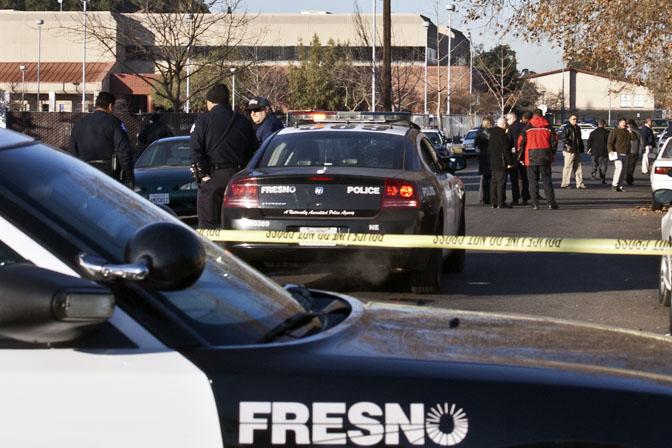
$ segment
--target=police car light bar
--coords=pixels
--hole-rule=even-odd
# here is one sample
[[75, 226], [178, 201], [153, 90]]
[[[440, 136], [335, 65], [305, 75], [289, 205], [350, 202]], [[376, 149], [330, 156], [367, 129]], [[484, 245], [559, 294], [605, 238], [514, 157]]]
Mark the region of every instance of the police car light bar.
[[332, 111], [302, 111], [298, 112], [288, 112], [289, 121], [297, 124], [306, 123], [361, 123], [384, 124], [390, 124], [394, 123], [401, 124], [410, 125], [411, 121], [411, 114], [407, 112], [366, 112]]

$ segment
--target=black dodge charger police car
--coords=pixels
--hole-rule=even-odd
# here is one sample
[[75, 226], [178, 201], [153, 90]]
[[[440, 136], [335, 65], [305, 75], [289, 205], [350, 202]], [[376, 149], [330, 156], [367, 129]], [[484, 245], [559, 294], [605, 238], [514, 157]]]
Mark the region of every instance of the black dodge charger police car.
[[[428, 138], [415, 127], [410, 127], [410, 114], [322, 112], [295, 115], [291, 118], [301, 124], [281, 130], [266, 140], [245, 169], [232, 178], [225, 195], [221, 219], [225, 228], [243, 230], [273, 230], [321, 233], [347, 233], [453, 235], [465, 235], [464, 198], [465, 192], [463, 182], [452, 173], [467, 166], [465, 160], [456, 156], [440, 159]], [[462, 271], [464, 266], [464, 250], [449, 251], [421, 249], [401, 250], [367, 250], [365, 257], [354, 257], [361, 250], [325, 245], [319, 247], [241, 243], [228, 245], [231, 251], [249, 262], [302, 262], [336, 264], [364, 263], [366, 267], [377, 266], [382, 270], [409, 274], [411, 290], [416, 293], [434, 293], [439, 289], [442, 271]]]
[[83, 162], [22, 135], [0, 130], [0, 315], [0, 447], [128, 447], [197, 448], [294, 446], [459, 447], [526, 448], [669, 447], [672, 434], [669, 418], [672, 405], [672, 341], [664, 337], [550, 319], [363, 303], [349, 296], [291, 286], [281, 288], [216, 245], [205, 240], [168, 213]]

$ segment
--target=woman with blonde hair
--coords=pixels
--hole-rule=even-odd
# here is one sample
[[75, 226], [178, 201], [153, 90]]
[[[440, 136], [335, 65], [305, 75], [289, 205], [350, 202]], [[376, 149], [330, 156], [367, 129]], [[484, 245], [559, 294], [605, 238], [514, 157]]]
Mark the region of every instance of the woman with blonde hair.
[[490, 192], [491, 194], [491, 180], [490, 157], [488, 147], [491, 131], [493, 124], [492, 119], [486, 116], [482, 121], [481, 127], [475, 139], [475, 145], [479, 151], [479, 168], [480, 180], [479, 195], [480, 201], [483, 205], [487, 205], [491, 203]]

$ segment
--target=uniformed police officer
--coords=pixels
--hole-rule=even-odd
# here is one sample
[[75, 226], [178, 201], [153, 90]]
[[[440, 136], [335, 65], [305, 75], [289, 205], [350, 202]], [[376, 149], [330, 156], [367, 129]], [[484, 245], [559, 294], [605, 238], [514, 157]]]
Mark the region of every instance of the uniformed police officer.
[[269, 137], [277, 131], [284, 127], [281, 121], [274, 115], [270, 109], [270, 102], [265, 97], [254, 97], [249, 100], [247, 108], [250, 114], [252, 120], [256, 126], [256, 135], [259, 142], [261, 144]]
[[70, 153], [114, 178], [121, 181], [130, 188], [133, 188], [134, 181], [133, 172], [133, 156], [126, 129], [121, 121], [111, 113], [115, 100], [115, 96], [108, 92], [100, 92], [95, 103], [95, 112], [86, 115], [75, 124], [72, 130], [70, 142]]
[[246, 117], [233, 111], [229, 104], [229, 90], [224, 84], [217, 84], [210, 89], [206, 96], [208, 113], [199, 117], [192, 128], [191, 139], [191, 155], [194, 169], [198, 184], [197, 206], [198, 224], [200, 228], [218, 228], [221, 223], [221, 210], [224, 193], [230, 178], [247, 164], [259, 145], [251, 123]]

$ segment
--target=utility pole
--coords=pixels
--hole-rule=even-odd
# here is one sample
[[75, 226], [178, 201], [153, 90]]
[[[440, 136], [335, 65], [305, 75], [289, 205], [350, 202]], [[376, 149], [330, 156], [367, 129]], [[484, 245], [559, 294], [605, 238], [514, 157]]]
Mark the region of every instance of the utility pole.
[[391, 0], [383, 0], [383, 72], [383, 108], [387, 111], [392, 111], [392, 87], [391, 64]]
[[373, 0], [372, 23], [372, 36], [371, 40], [372, 52], [372, 70], [371, 93], [371, 111], [375, 113], [376, 107], [376, 40], [377, 36], [376, 23], [376, 13], [377, 0]]

